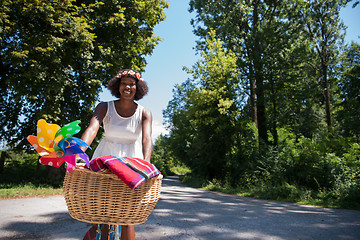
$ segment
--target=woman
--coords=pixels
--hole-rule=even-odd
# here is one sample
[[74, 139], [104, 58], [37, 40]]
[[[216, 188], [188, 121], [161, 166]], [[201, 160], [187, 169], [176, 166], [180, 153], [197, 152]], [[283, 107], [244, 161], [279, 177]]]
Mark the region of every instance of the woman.
[[[90, 145], [96, 136], [102, 122], [103, 124], [105, 136], [104, 139], [100, 142], [95, 151], [92, 158], [108, 155], [112, 155], [118, 157], [134, 157], [143, 159], [150, 162], [152, 151], [152, 141], [151, 137], [152, 131], [152, 116], [151, 112], [133, 101], [138, 100], [148, 93], [147, 83], [141, 77], [140, 73], [134, 70], [126, 69], [120, 71], [116, 76], [109, 81], [108, 88], [114, 96], [119, 99], [109, 102], [103, 102], [97, 105], [88, 127], [82, 136], [83, 141]], [[134, 226], [122, 226], [121, 236], [121, 240], [135, 240], [135, 235]], [[93, 231], [96, 230], [96, 226], [93, 226]], [[83, 239], [89, 239], [86, 235]]]

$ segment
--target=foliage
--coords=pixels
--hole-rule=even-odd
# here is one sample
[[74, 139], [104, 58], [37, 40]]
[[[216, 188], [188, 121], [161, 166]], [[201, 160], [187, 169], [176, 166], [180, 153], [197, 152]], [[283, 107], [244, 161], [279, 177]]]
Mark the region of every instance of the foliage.
[[0, 176], [0, 198], [5, 198], [29, 196], [40, 195], [45, 195], [62, 194], [62, 177], [59, 178], [49, 177], [47, 167], [43, 165], [39, 165], [38, 162], [39, 157], [38, 154], [31, 154], [24, 152], [20, 152], [8, 151], [8, 158], [5, 163], [4, 169]]
[[343, 66], [344, 69], [342, 75], [343, 80], [341, 86], [341, 96], [343, 100], [340, 104], [342, 108], [339, 112], [338, 117], [339, 121], [347, 136], [354, 136], [357, 140], [358, 143], [360, 139], [360, 78], [360, 45], [356, 43], [352, 43], [348, 50], [344, 53], [345, 55]]
[[353, 209], [360, 210], [360, 205], [358, 201], [358, 196], [351, 199], [347, 198], [339, 198], [338, 193], [334, 191], [315, 191], [310, 189], [306, 189], [299, 186], [293, 185], [286, 183], [279, 185], [266, 184], [253, 186], [250, 187], [245, 185], [241, 186], [233, 187], [215, 180], [213, 181], [205, 181], [202, 179], [195, 176], [184, 176], [181, 182], [193, 187], [197, 187], [208, 190], [248, 197], [252, 197], [262, 199], [282, 201], [292, 202], [304, 205], [304, 204], [308, 205], [324, 207]]
[[[173, 153], [187, 165], [191, 166], [193, 171], [206, 177], [222, 177], [225, 171], [227, 158], [226, 153], [231, 147], [235, 130], [235, 119], [238, 114], [236, 108], [235, 101], [238, 84], [236, 65], [236, 56], [231, 52], [225, 52], [222, 48], [222, 43], [214, 38], [215, 32], [212, 32], [207, 40], [208, 52], [201, 52], [202, 59], [194, 65], [192, 69], [186, 69], [187, 72], [192, 74], [193, 80], [189, 80], [177, 88], [174, 93], [175, 97], [165, 112], [165, 115], [171, 123], [171, 128], [173, 135], [169, 138], [173, 139], [170, 144], [175, 147]], [[179, 116], [182, 121], [177, 121]], [[180, 143], [181, 145], [176, 147]]]
[[[349, 48], [343, 42], [343, 25], [339, 18], [339, 11], [348, 1], [244, 1], [210, 1], [191, 0], [189, 9], [197, 14], [193, 22], [195, 32], [200, 38], [198, 45], [202, 58], [190, 69], [184, 68], [193, 77], [175, 87], [173, 97], [164, 113], [170, 132], [168, 138], [168, 152], [174, 160], [187, 165], [192, 171], [182, 179], [195, 185], [213, 190], [232, 191], [238, 189], [256, 197], [312, 203], [335, 207], [344, 207], [348, 204], [355, 208], [359, 208], [360, 189], [358, 112], [360, 108], [358, 78], [358, 44], [353, 43]], [[230, 78], [233, 85], [229, 89], [219, 73], [227, 71], [237, 74]], [[225, 115], [220, 106], [231, 106]]]
[[[354, 8], [358, 5], [360, 1], [354, 1], [353, 6], [352, 7]], [[349, 2], [353, 2], [352, 0]]]
[[[243, 91], [249, 95], [250, 111], [252, 120], [257, 124], [260, 143], [268, 143], [268, 129], [273, 127], [272, 132], [276, 131], [276, 123], [279, 117], [279, 109], [283, 106], [278, 103], [278, 99], [283, 99], [293, 96], [283, 91], [284, 84], [293, 84], [293, 79], [298, 77], [296, 72], [286, 71], [288, 69], [294, 69], [298, 67], [292, 55], [301, 53], [303, 59], [308, 57], [300, 49], [306, 49], [306, 41], [298, 34], [299, 24], [293, 22], [301, 5], [288, 1], [255, 1], [251, 2], [237, 1], [226, 2], [222, 1], [214, 1], [210, 2], [193, 0], [190, 3], [190, 11], [196, 12], [196, 16], [193, 22], [194, 32], [204, 40], [210, 29], [216, 30], [216, 37], [224, 42], [224, 48], [233, 50], [237, 58], [237, 67], [241, 75], [241, 86]], [[204, 43], [199, 40], [199, 46], [203, 47]], [[274, 113], [270, 117], [268, 112]], [[271, 91], [271, 96], [266, 92]], [[267, 107], [271, 105], [272, 109]]]
[[153, 148], [153, 152], [151, 158], [151, 163], [153, 164], [161, 171], [162, 175], [166, 176], [168, 175], [172, 175], [173, 173], [171, 169], [174, 165], [174, 161], [172, 155], [171, 156], [171, 151], [168, 146], [168, 140], [169, 140], [166, 136], [162, 135], [160, 135], [156, 140]]
[[160, 38], [154, 36], [153, 29], [156, 24], [165, 19], [164, 9], [169, 5], [165, 0], [138, 1], [110, 0], [82, 1], [68, 0], [45, 1], [31, 0], [17, 1], [3, 0], [0, 9], [0, 54], [1, 60], [0, 69], [0, 132], [2, 139], [12, 146], [17, 145], [22, 148], [27, 135], [32, 134], [37, 120], [42, 118], [47, 121], [62, 125], [77, 119], [87, 122], [91, 116], [92, 110], [102, 86], [121, 68], [133, 68], [143, 70], [146, 63], [145, 56], [151, 54]]
[[339, 16], [341, 7], [345, 6], [348, 1], [338, 0], [325, 1], [319, 0], [314, 1], [310, 1], [306, 4], [301, 18], [304, 23], [304, 35], [311, 39], [310, 47], [313, 48], [316, 65], [317, 73], [315, 77], [319, 79], [319, 84], [323, 93], [326, 116], [326, 122], [329, 127], [332, 127], [333, 123], [332, 111], [331, 109], [335, 98], [334, 94], [338, 85], [337, 84], [335, 74], [336, 76], [336, 64], [339, 60], [339, 51], [344, 39], [345, 26], [340, 20]]
[[[354, 144], [348, 145], [346, 142], [342, 144], [343, 154], [338, 156], [333, 153], [335, 149], [330, 149], [328, 141], [335, 141], [329, 136], [323, 135], [312, 139], [308, 138], [303, 138], [298, 141], [293, 137], [296, 135], [287, 129], [279, 129], [279, 146], [276, 148], [271, 148], [263, 154], [253, 154], [246, 159], [246, 154], [240, 155], [242, 164], [237, 166], [234, 171], [236, 175], [230, 175], [230, 177], [224, 180], [214, 179], [205, 179], [196, 175], [192, 174], [183, 177], [182, 181], [190, 186], [199, 187], [210, 190], [239, 195], [259, 198], [294, 202], [302, 204], [307, 204], [326, 207], [360, 209], [359, 201], [360, 197], [360, 191], [359, 170], [360, 164], [359, 159], [360, 149], [358, 144]], [[338, 142], [344, 142], [343, 138]]]
[[[250, 117], [257, 124], [260, 144], [264, 143], [277, 144], [278, 137], [276, 128], [296, 124], [299, 136], [304, 135], [311, 138], [311, 134], [323, 121], [330, 126], [334, 125], [332, 115], [338, 110], [332, 107], [339, 100], [338, 89], [338, 73], [339, 52], [342, 48], [344, 34], [344, 27], [339, 18], [339, 11], [348, 1], [335, 0], [331, 1], [244, 1], [210, 1], [190, 0], [190, 11], [197, 13], [192, 22], [195, 34], [202, 38], [197, 42], [200, 49], [206, 47], [204, 42], [210, 29], [215, 29], [216, 37], [224, 42], [224, 48], [233, 50], [238, 59], [237, 66], [242, 75], [241, 87], [249, 96]], [[269, 138], [269, 132], [272, 136], [272, 143]], [[323, 120], [319, 121], [320, 116]]]
[[151, 159], [151, 163], [152, 163], [161, 171], [162, 175], [166, 176], [171, 175], [177, 174], [178, 175], [183, 175], [191, 172], [191, 171], [186, 165], [174, 158], [174, 155], [171, 149], [169, 136], [165, 135], [160, 135], [156, 140], [154, 145], [152, 154]]

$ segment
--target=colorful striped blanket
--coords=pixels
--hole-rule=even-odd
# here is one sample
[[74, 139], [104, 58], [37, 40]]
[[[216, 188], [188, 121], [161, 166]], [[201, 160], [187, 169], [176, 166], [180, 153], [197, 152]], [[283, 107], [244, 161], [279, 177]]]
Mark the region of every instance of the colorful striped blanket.
[[148, 162], [141, 159], [125, 157], [119, 158], [109, 155], [100, 157], [96, 158], [90, 161], [89, 169], [96, 172], [108, 173], [112, 173], [119, 177], [123, 182], [133, 190], [135, 189], [147, 180], [157, 176], [162, 173], [152, 164]]

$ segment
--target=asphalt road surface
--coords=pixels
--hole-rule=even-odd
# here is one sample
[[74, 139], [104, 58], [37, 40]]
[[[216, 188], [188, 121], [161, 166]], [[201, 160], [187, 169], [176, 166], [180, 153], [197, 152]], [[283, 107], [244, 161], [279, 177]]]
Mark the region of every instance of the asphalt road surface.
[[[347, 240], [360, 239], [360, 211], [321, 208], [274, 201], [268, 201], [211, 192], [188, 187], [180, 184], [177, 177], [168, 177], [163, 180], [163, 186], [160, 199], [154, 210], [146, 222], [135, 227], [137, 240], [170, 239], [182, 240], [201, 239], [262, 239], [266, 240], [301, 239], [305, 240], [314, 239], [335, 240], [342, 239]], [[7, 239], [25, 239], [80, 240], [91, 225], [73, 219], [69, 216], [63, 196], [52, 196], [5, 200], [0, 200], [0, 240]]]

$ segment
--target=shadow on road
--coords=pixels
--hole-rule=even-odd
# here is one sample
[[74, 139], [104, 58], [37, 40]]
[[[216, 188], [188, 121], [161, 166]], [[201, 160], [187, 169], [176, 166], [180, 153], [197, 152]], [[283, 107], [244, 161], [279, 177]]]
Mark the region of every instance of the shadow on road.
[[[348, 239], [360, 239], [360, 211], [320, 208], [273, 201], [268, 201], [211, 192], [188, 187], [180, 184], [177, 177], [168, 177], [163, 180], [162, 194], [159, 201], [147, 222], [136, 227], [136, 240], [169, 239], [183, 240], [196, 239], [303, 239]], [[7, 200], [0, 201], [0, 239], [81, 239], [91, 224], [80, 222], [71, 218], [68, 214], [63, 196], [55, 196], [51, 197]]]
[[0, 201], [0, 240], [11, 239], [24, 239], [28, 240], [43, 239], [65, 239], [69, 240], [74, 239], [81, 239], [91, 224], [80, 222], [74, 219], [72, 219], [67, 210], [64, 197], [60, 195], [58, 196], [29, 198], [5, 200]]
[[267, 201], [206, 191], [185, 186], [178, 182], [177, 177], [169, 177], [163, 180], [163, 188], [160, 201], [146, 223], [136, 228], [140, 239], [360, 239], [360, 212], [356, 211], [321, 208], [273, 201]]
[[43, 215], [37, 216], [38, 220], [32, 221], [25, 221], [13, 222], [4, 227], [5, 231], [17, 233], [11, 236], [4, 237], [0, 237], [0, 239], [24, 239], [28, 240], [43, 239], [52, 239], [56, 238], [71, 239], [78, 239], [82, 238], [86, 231], [86, 229], [90, 228], [90, 224], [82, 223], [78, 221], [71, 218], [67, 211], [65, 212], [54, 213]]

